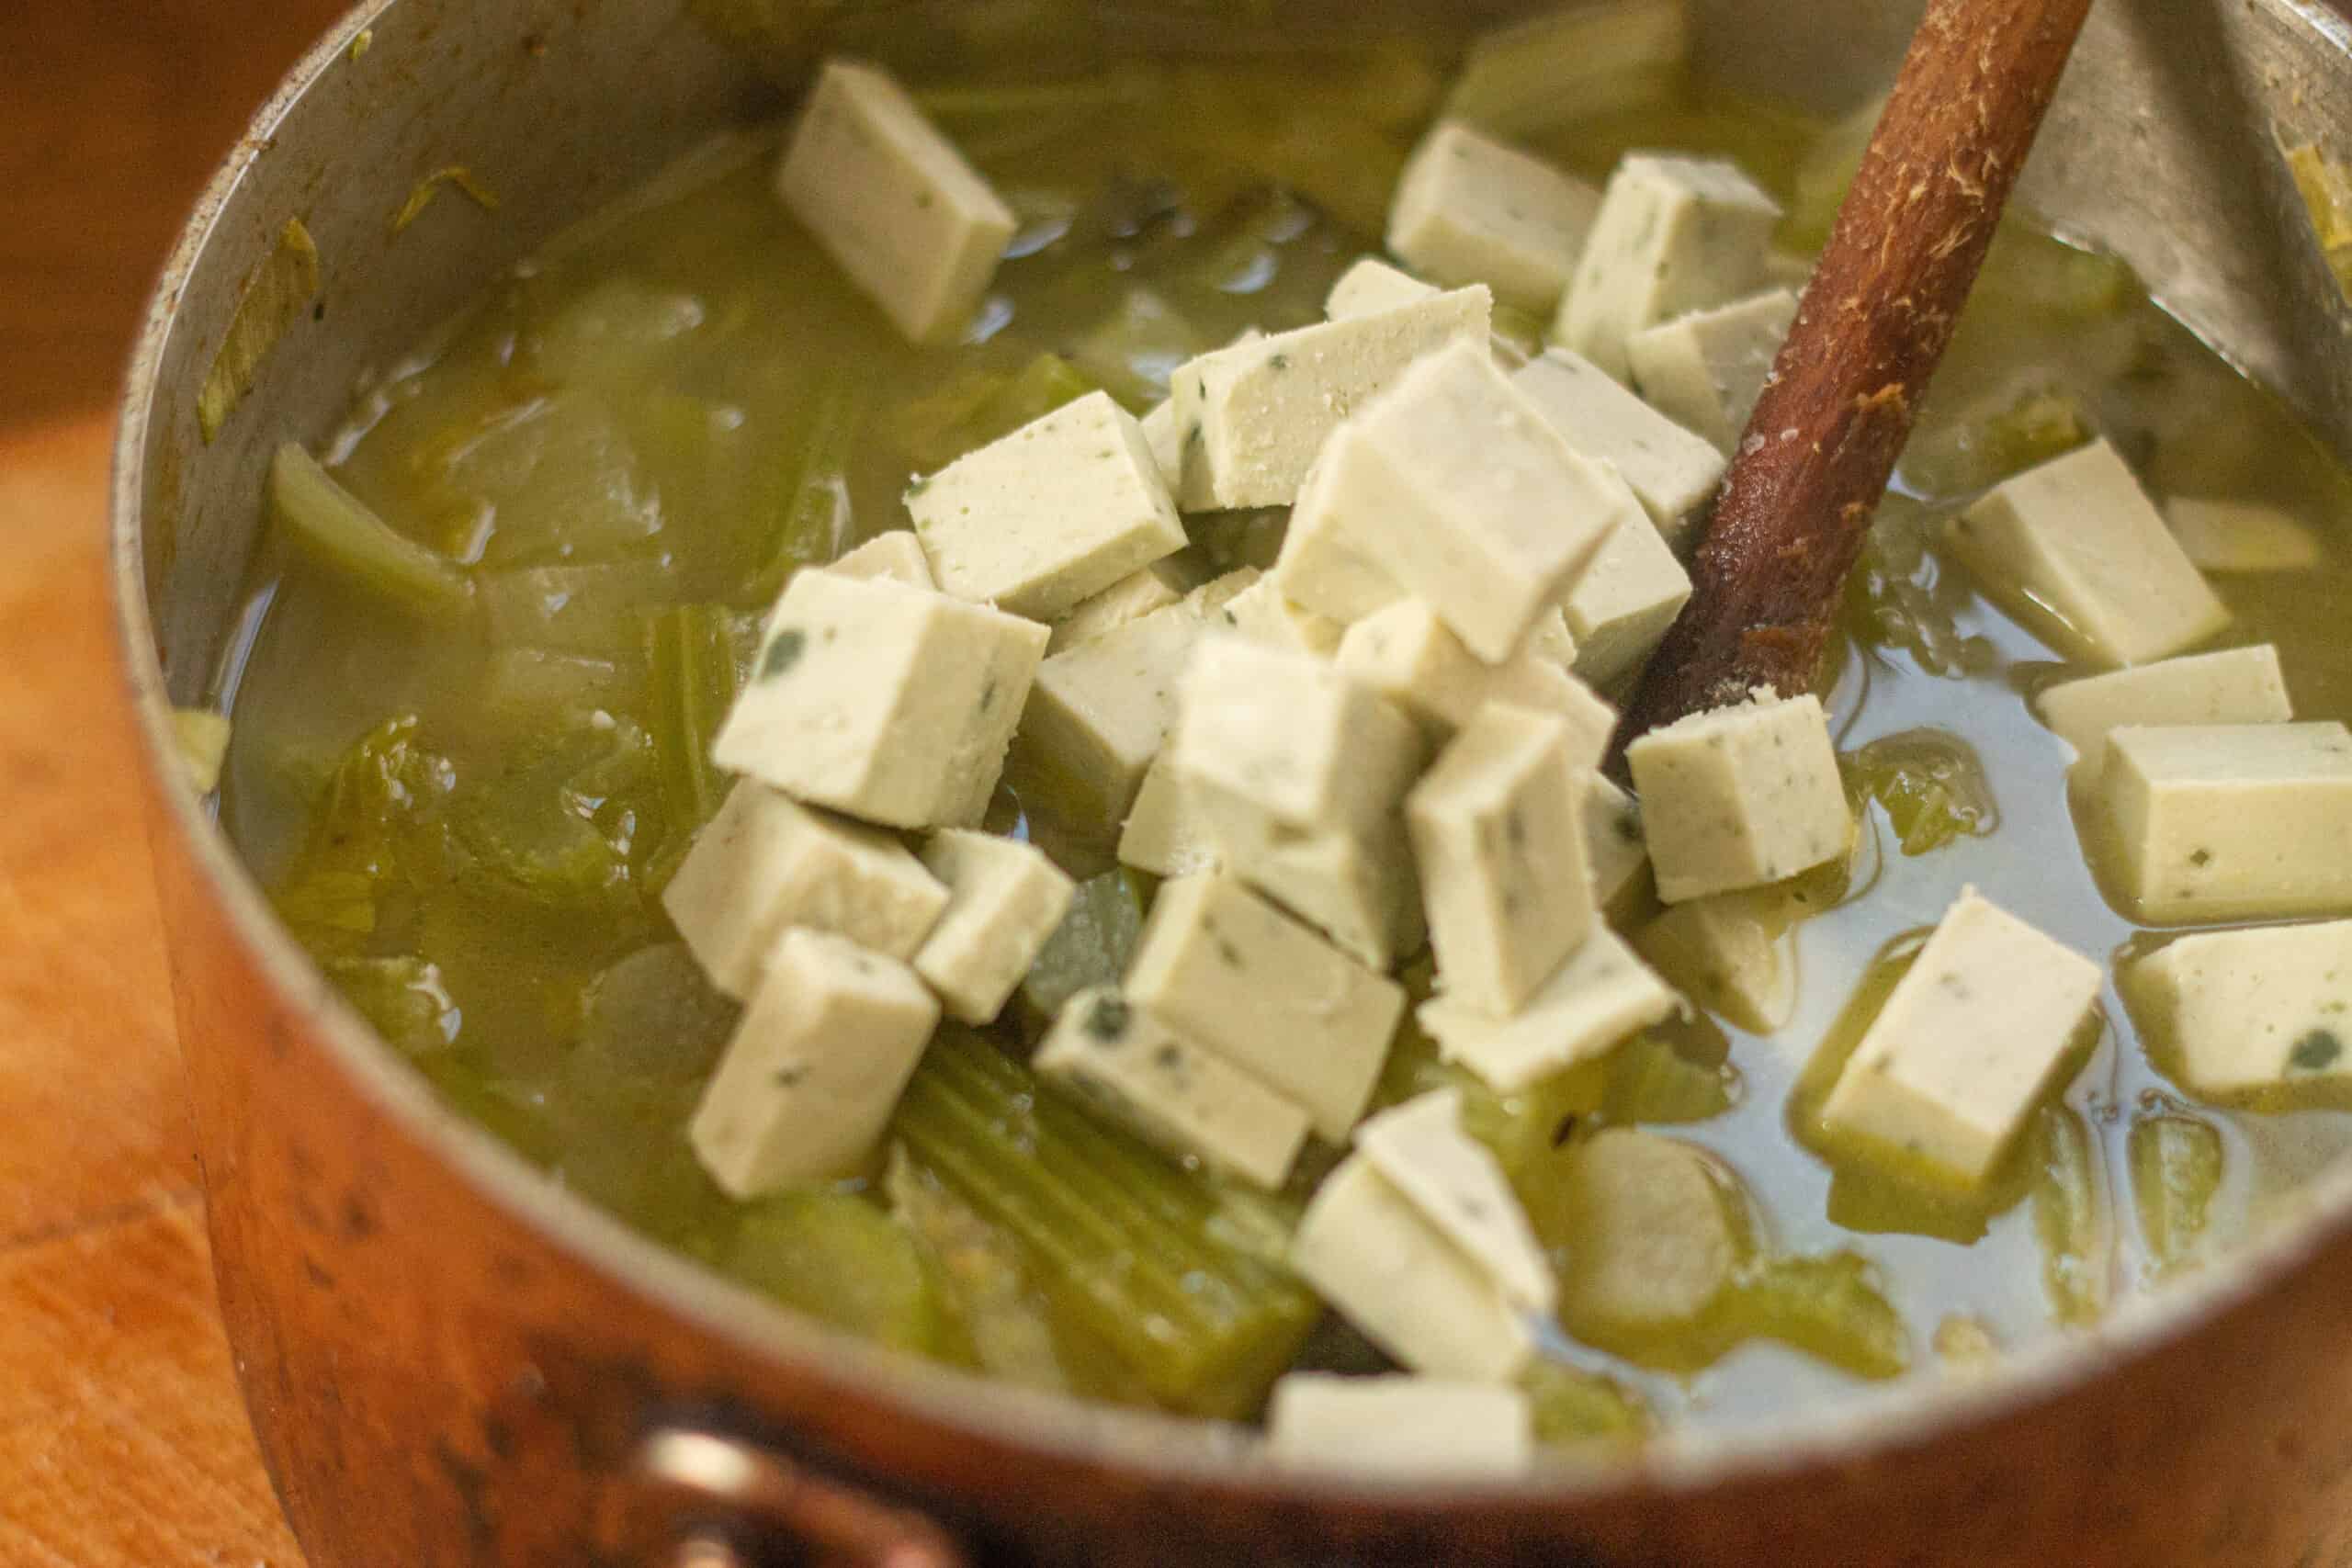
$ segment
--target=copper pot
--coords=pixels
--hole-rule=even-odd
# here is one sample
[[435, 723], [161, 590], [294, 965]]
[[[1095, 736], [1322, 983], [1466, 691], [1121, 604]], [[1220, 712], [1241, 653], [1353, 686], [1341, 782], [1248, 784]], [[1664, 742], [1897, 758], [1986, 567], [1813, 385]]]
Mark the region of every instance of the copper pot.
[[[672, 1258], [560, 1191], [437, 1103], [322, 982], [168, 764], [167, 705], [197, 697], [224, 642], [272, 444], [318, 434], [363, 367], [412, 341], [497, 270], [718, 127], [777, 110], [775, 89], [665, 4], [380, 0], [354, 13], [297, 68], [214, 181], [171, 255], [131, 366], [114, 471], [113, 556], [129, 692], [141, 726], [180, 1026], [192, 1077], [222, 1300], [254, 1425], [292, 1522], [316, 1566], [725, 1561], [730, 1551], [849, 1564], [1340, 1562], [2308, 1564], [2352, 1562], [2352, 1177], [2322, 1182], [2304, 1218], [2190, 1287], [2120, 1316], [2094, 1341], [2030, 1348], [1978, 1382], [1920, 1384], [1745, 1430], [1665, 1441], [1637, 1463], [1482, 1491], [1370, 1490], [1268, 1476], [1216, 1431], [1016, 1393], [851, 1344]], [[2352, 34], [2310, 0], [2102, 0], [2030, 176], [2026, 198], [2069, 231], [2129, 257], [2169, 304], [2352, 455], [2352, 324], [2278, 152], [2294, 141], [2352, 150]], [[1706, 68], [1739, 83], [1850, 103], [1889, 74], [1913, 9], [1893, 0], [1696, 0]], [[200, 438], [197, 395], [245, 289], [295, 214], [316, 237], [324, 272], [318, 309], [288, 322], [216, 440]], [[446, 195], [396, 235], [387, 220], [420, 176], [464, 164], [506, 198], [493, 218]], [[1321, 1], [1355, 27], [1410, 6]], [[798, 45], [789, 24], [765, 39], [771, 68]]]

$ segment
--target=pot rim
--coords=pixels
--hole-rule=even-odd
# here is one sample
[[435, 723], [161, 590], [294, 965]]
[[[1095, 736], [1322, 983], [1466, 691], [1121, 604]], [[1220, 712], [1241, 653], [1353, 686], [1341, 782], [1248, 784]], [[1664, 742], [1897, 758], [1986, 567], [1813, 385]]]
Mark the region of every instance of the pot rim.
[[[2328, 1247], [2352, 1245], [2352, 1162], [2341, 1162], [2305, 1190], [2307, 1212], [2193, 1277], [2125, 1303], [2088, 1335], [2047, 1334], [1969, 1378], [1914, 1374], [1774, 1417], [1666, 1431], [1632, 1459], [1559, 1459], [1511, 1481], [1428, 1485], [1306, 1473], [1270, 1476], [1249, 1438], [1232, 1425], [1102, 1405], [997, 1383], [973, 1372], [919, 1361], [819, 1325], [693, 1263], [565, 1190], [477, 1124], [440, 1103], [424, 1078], [400, 1061], [325, 980], [277, 918], [220, 826], [179, 781], [171, 722], [173, 705], [155, 648], [142, 547], [146, 460], [158, 378], [183, 292], [197, 274], [217, 224], [277, 129], [368, 28], [401, 0], [361, 0], [293, 65], [213, 174], [179, 231], [144, 310], [125, 375], [109, 479], [108, 573], [118, 645], [149, 796], [164, 805], [150, 823], [176, 836], [254, 967], [356, 1089], [490, 1203], [609, 1280], [696, 1330], [851, 1397], [888, 1403], [913, 1419], [1050, 1460], [1132, 1468], [1159, 1478], [1276, 1500], [1368, 1504], [1437, 1515], [1508, 1504], [1568, 1506], [1642, 1492], [1670, 1497], [1889, 1455], [2053, 1401], [2187, 1335], [2306, 1267]], [[2352, 71], [2352, 26], [2322, 0], [2266, 0], [2326, 41]]]

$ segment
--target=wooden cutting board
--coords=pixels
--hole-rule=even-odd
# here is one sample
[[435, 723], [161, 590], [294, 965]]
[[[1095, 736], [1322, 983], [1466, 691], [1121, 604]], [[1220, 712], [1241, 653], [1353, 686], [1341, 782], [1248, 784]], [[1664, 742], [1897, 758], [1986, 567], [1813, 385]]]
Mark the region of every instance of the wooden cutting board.
[[217, 1313], [142, 823], [130, 777], [132, 739], [120, 712], [101, 563], [107, 421], [92, 418], [1, 436], [0, 443], [0, 1563], [11, 1568], [297, 1568], [300, 1557], [276, 1506], [247, 1426]]

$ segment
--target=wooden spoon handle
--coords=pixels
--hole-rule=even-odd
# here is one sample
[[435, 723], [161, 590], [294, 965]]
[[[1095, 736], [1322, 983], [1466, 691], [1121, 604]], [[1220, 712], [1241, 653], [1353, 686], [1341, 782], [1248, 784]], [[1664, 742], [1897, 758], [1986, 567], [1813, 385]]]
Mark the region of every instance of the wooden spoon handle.
[[1731, 468], [1694, 565], [1694, 595], [1652, 662], [1617, 737], [1618, 750], [1651, 728], [1741, 698], [1760, 684], [1792, 694], [1812, 686], [1844, 585], [2067, 61], [2092, 0], [1932, 0]]

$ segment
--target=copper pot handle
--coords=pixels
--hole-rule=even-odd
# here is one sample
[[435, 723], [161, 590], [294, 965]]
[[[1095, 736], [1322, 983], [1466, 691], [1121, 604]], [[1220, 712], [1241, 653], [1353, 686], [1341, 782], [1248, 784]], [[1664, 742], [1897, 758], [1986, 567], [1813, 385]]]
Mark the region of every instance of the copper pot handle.
[[650, 1430], [635, 1448], [614, 1490], [618, 1507], [606, 1527], [617, 1542], [650, 1568], [752, 1568], [777, 1553], [783, 1561], [821, 1568], [971, 1568], [971, 1558], [939, 1525], [922, 1515], [814, 1470], [784, 1453], [748, 1439], [672, 1425]]

